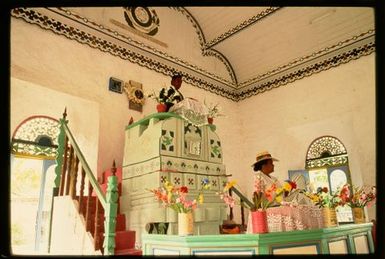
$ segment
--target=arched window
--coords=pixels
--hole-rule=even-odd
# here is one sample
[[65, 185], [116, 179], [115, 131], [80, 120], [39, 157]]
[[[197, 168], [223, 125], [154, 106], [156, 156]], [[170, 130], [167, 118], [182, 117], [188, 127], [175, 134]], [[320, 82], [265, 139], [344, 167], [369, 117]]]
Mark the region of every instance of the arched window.
[[306, 162], [305, 169], [318, 168], [328, 166], [332, 166], [348, 164], [348, 157], [346, 149], [340, 140], [334, 137], [330, 136], [324, 136], [316, 139], [311, 143], [308, 149], [306, 157]]
[[59, 133], [59, 124], [58, 120], [51, 118], [47, 116], [34, 116], [28, 118], [21, 123], [16, 129], [13, 135], [11, 145], [11, 153], [17, 156], [38, 157], [46, 159], [55, 159], [56, 154], [56, 150], [58, 146], [57, 140]]
[[42, 252], [48, 250], [48, 231], [49, 227], [52, 198], [52, 191], [55, 175], [54, 171], [56, 161], [54, 160], [57, 152], [58, 143], [57, 143], [60, 130], [60, 125], [58, 120], [45, 116], [33, 116], [24, 120], [14, 131], [11, 142], [11, 205], [12, 239], [11, 243], [13, 251], [25, 253], [31, 252], [36, 253], [37, 251]]
[[[314, 191], [319, 187], [328, 187], [328, 188], [332, 194], [340, 187], [347, 183], [351, 184], [351, 180], [348, 162], [348, 154], [346, 148], [340, 140], [332, 136], [323, 136], [314, 140], [309, 146], [306, 157], [306, 163], [305, 167], [308, 171], [310, 185]], [[337, 218], [340, 223], [353, 221], [352, 212], [350, 208], [345, 206], [337, 208]]]

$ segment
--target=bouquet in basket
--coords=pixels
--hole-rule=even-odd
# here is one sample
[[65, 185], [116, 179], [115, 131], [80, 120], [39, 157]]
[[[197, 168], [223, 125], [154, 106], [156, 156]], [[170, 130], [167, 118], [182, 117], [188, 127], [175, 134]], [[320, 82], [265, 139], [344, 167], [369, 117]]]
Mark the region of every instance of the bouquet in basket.
[[303, 192], [306, 196], [310, 198], [312, 202], [320, 208], [335, 208], [339, 206], [343, 206], [348, 203], [350, 194], [350, 191], [347, 184], [341, 187], [343, 188], [339, 188], [333, 193], [329, 192], [328, 188], [326, 187], [318, 187], [316, 193], [304, 192]]
[[353, 190], [352, 195], [349, 196], [347, 204], [351, 207], [354, 208], [363, 208], [366, 206], [370, 207], [374, 202], [375, 204], [376, 196], [376, 187], [374, 186], [360, 186], [362, 187], [353, 186], [352, 188]]

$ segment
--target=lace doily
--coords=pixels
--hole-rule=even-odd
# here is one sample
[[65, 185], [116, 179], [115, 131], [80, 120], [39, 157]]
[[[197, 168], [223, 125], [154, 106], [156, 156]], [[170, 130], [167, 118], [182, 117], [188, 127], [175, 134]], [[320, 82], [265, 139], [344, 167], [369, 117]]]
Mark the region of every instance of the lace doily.
[[171, 107], [169, 111], [175, 113], [179, 115], [184, 119], [195, 126], [202, 126], [208, 124], [207, 119], [208, 112], [208, 108], [203, 104], [196, 100], [192, 98], [185, 98], [185, 99], [178, 103], [177, 103]]

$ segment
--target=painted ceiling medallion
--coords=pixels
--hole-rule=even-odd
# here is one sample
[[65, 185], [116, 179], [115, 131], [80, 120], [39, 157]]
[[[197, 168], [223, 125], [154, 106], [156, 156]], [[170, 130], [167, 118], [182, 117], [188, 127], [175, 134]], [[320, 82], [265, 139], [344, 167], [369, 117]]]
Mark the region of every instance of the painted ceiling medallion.
[[125, 7], [124, 16], [126, 21], [128, 25], [134, 29], [149, 35], [153, 36], [158, 32], [159, 22], [160, 22], [155, 10], [151, 9], [148, 7]]

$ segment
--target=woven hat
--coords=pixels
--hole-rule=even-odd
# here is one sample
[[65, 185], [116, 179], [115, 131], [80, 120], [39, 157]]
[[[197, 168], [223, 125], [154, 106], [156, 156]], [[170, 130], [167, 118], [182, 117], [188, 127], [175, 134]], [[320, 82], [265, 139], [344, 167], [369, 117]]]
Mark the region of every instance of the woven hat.
[[267, 151], [263, 151], [256, 154], [256, 162], [251, 165], [253, 166], [257, 163], [264, 160], [270, 159], [274, 161], [280, 161], [277, 159], [272, 157], [270, 153]]

